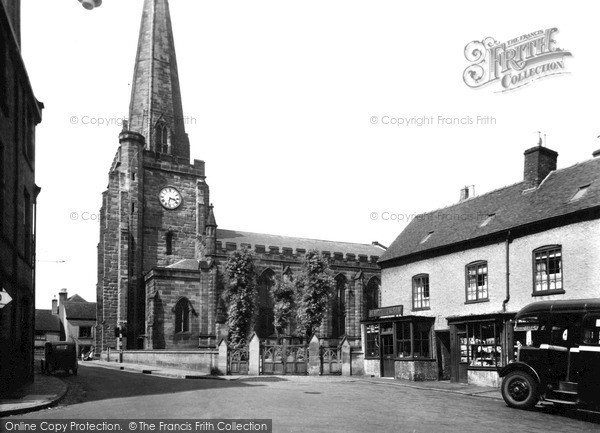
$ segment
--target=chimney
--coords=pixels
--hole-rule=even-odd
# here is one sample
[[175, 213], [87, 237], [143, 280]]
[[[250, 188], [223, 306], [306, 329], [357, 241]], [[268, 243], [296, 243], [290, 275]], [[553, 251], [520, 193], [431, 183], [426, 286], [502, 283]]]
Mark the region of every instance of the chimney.
[[527, 188], [537, 188], [548, 175], [552, 171], [556, 170], [558, 153], [548, 148], [539, 145], [524, 151], [524, 180], [527, 184]]
[[52, 298], [52, 309], [51, 311], [53, 315], [58, 315], [58, 301], [55, 296], [53, 300]]
[[64, 304], [67, 300], [67, 289], [65, 288], [59, 292], [59, 305], [61, 306], [65, 305]]
[[475, 190], [474, 185], [465, 185], [460, 191], [460, 197], [459, 202], [462, 202], [470, 198], [470, 197], [475, 195]]

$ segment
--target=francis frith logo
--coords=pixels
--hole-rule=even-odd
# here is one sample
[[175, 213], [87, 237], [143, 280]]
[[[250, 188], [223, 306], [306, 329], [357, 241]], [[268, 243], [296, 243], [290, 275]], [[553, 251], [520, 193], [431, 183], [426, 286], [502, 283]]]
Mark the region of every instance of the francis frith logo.
[[565, 57], [572, 56], [569, 51], [557, 47], [554, 37], [559, 30], [556, 28], [538, 30], [515, 38], [503, 43], [496, 41], [493, 37], [488, 37], [480, 41], [473, 41], [465, 46], [465, 57], [471, 64], [465, 70], [463, 76], [464, 81], [470, 88], [479, 88], [495, 82], [499, 83], [501, 87], [500, 92], [511, 91], [531, 83], [538, 79], [567, 73], [565, 69]]

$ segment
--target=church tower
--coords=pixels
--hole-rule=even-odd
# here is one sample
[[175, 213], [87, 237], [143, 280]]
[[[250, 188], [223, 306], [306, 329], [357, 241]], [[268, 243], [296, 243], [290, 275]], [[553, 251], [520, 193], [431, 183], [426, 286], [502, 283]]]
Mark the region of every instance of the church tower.
[[[185, 299], [190, 303], [184, 307], [192, 314], [199, 310], [188, 293], [180, 293], [169, 286], [183, 286], [175, 281], [175, 270], [197, 271], [199, 260], [204, 259], [206, 248], [206, 226], [209, 216], [209, 188], [205, 181], [204, 161], [195, 160], [190, 165], [190, 146], [185, 125], [168, 0], [144, 0], [133, 80], [128, 122], [119, 136], [119, 146], [110, 170], [108, 187], [104, 193], [100, 215], [101, 224], [98, 251], [97, 315], [101, 327], [97, 333], [97, 349], [103, 351], [107, 348], [140, 349], [159, 345], [149, 343], [148, 339], [157, 338], [152, 329], [157, 300], [167, 305], [170, 301], [164, 296]], [[165, 290], [157, 290], [157, 278]]]

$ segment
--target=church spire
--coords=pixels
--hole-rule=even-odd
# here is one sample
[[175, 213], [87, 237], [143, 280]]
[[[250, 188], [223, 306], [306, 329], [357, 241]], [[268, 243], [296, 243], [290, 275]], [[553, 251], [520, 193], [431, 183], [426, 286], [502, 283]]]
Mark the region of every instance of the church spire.
[[181, 96], [175, 50], [168, 0], [144, 0], [144, 4], [135, 65], [129, 114], [130, 130], [142, 134], [146, 139], [147, 148], [156, 152], [167, 153], [189, 160], [189, 141], [185, 130]]

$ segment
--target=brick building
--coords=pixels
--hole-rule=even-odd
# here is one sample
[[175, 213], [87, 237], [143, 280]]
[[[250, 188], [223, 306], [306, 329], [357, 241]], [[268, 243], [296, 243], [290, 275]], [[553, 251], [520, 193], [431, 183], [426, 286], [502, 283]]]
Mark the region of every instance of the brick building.
[[205, 174], [205, 162], [196, 159], [190, 164], [190, 143], [186, 133], [168, 2], [164, 0], [145, 0], [135, 66], [128, 124], [119, 136], [119, 147], [109, 172], [108, 188], [103, 194], [100, 216], [100, 239], [98, 250], [97, 319], [101, 332], [97, 333], [97, 347], [101, 350], [117, 347], [116, 328], [122, 334], [124, 347], [131, 349], [179, 349], [212, 348], [228, 333], [223, 320], [222, 292], [225, 261], [232, 250], [251, 247], [257, 258], [260, 312], [255, 329], [262, 339], [273, 335], [273, 303], [268, 289], [280, 279], [298, 272], [304, 252], [314, 248], [329, 255], [337, 284], [336, 296], [331, 302], [329, 313], [321, 328], [321, 337], [331, 337], [333, 345], [344, 334], [356, 344], [360, 344], [360, 322], [367, 307], [378, 306], [380, 270], [376, 263], [382, 250], [377, 246], [315, 240], [218, 229]]
[[[557, 153], [540, 145], [525, 151], [523, 181], [476, 197], [468, 197], [468, 190], [463, 191], [460, 202], [452, 206], [420, 215], [411, 222], [381, 257], [383, 305], [404, 305], [403, 316], [372, 320], [366, 324], [367, 356], [365, 367], [367, 372], [412, 379], [428, 379], [449, 378], [453, 381], [480, 384], [499, 384], [496, 368], [513, 360], [517, 343], [525, 344], [526, 332], [515, 332], [512, 318], [522, 307], [534, 301], [545, 300], [599, 298], [600, 290], [597, 283], [600, 277], [600, 154], [595, 151], [593, 159], [565, 168], [557, 169]], [[380, 341], [381, 351], [374, 347]]]
[[35, 207], [39, 189], [35, 184], [35, 127], [41, 120], [42, 105], [35, 98], [21, 54], [20, 45], [20, 0], [1, 0], [0, 6], [0, 290], [4, 289], [13, 300], [0, 310], [0, 394], [33, 379], [34, 316], [35, 306]]

